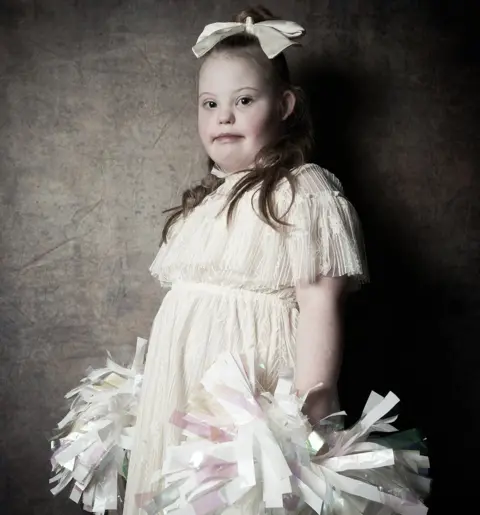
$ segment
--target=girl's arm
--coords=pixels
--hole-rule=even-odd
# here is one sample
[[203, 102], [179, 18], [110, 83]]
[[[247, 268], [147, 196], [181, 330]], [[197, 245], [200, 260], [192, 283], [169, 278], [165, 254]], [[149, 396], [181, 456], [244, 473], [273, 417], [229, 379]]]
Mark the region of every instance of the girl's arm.
[[301, 396], [314, 386], [323, 383], [322, 388], [310, 395], [306, 403], [306, 413], [313, 424], [332, 412], [332, 404], [334, 397], [342, 359], [343, 309], [346, 294], [347, 276], [333, 278], [327, 277], [321, 277], [313, 284], [298, 285], [296, 289], [297, 299], [299, 306], [299, 316], [296, 340], [296, 355], [295, 386]]

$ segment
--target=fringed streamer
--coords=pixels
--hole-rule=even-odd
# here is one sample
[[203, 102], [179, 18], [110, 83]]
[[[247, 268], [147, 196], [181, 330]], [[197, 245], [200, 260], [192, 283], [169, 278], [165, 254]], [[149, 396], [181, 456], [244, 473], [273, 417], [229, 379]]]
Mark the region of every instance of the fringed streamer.
[[136, 351], [133, 362], [129, 368], [123, 367], [114, 362], [109, 353], [105, 368], [91, 370], [87, 377], [81, 380], [81, 384], [66, 394], [66, 398], [73, 398], [69, 413], [56, 425], [59, 432], [52, 440], [52, 454], [51, 461], [54, 476], [49, 482], [57, 484], [50, 490], [55, 496], [73, 482], [70, 499], [78, 503], [83, 502], [83, 510], [103, 515], [107, 510], [116, 510], [121, 500], [118, 490], [118, 482], [121, 477], [126, 478], [126, 464], [132, 444], [138, 404], [143, 375], [144, 363], [148, 340], [137, 338]]
[[[314, 431], [301, 411], [305, 400], [294, 393], [291, 373], [281, 376], [274, 394], [255, 391], [255, 380], [244, 363], [253, 363], [233, 353], [224, 353], [208, 370], [202, 382], [206, 396], [221, 407], [222, 422], [215, 425], [215, 413], [208, 413], [192, 404], [190, 413], [175, 413], [171, 421], [183, 429], [185, 440], [181, 445], [168, 447], [163, 467], [152, 479], [152, 485], [161, 479], [163, 490], [137, 494], [137, 505], [151, 515], [162, 512], [171, 515], [205, 515], [236, 505], [241, 506], [247, 497], [258, 500], [251, 513], [262, 514], [271, 509], [280, 509], [279, 513], [297, 513], [308, 504], [318, 514], [340, 514], [345, 515], [378, 514], [425, 515], [428, 511], [422, 500], [429, 490], [429, 479], [422, 476], [422, 470], [429, 467], [428, 458], [418, 451], [396, 449], [367, 439], [372, 432], [391, 434], [397, 430], [391, 425], [397, 417], [384, 418], [400, 400], [391, 392], [385, 398], [372, 392], [359, 421], [349, 429], [338, 431], [331, 421], [333, 415], [346, 415], [343, 411], [325, 418]], [[230, 421], [225, 423], [224, 412], [229, 413]]]

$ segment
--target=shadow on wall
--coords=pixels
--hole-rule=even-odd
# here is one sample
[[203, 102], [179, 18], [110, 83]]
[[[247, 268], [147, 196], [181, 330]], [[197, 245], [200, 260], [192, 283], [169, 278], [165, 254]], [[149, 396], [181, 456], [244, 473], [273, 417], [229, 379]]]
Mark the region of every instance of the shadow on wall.
[[[357, 420], [372, 389], [383, 395], [391, 390], [401, 399], [398, 408], [399, 418], [395, 424], [398, 429], [418, 428], [428, 437], [433, 477], [441, 476], [440, 484], [451, 472], [451, 467], [458, 467], [457, 449], [453, 446], [445, 450], [445, 407], [461, 406], [468, 394], [455, 388], [455, 362], [460, 358], [454, 355], [460, 324], [466, 320], [467, 305], [471, 300], [467, 291], [447, 277], [443, 277], [433, 261], [428, 262], [422, 252], [421, 236], [402, 222], [401, 215], [388, 206], [382, 192], [384, 188], [374, 160], [362, 146], [362, 132], [374, 118], [387, 119], [390, 84], [349, 67], [343, 69], [329, 63], [320, 63], [315, 69], [311, 65], [301, 75], [300, 83], [309, 97], [316, 136], [316, 148], [313, 160], [336, 174], [343, 183], [346, 194], [358, 211], [363, 227], [372, 282], [350, 297], [346, 312], [344, 361], [339, 386], [342, 407], [348, 412], [348, 424]], [[435, 488], [429, 502], [432, 515], [444, 494]], [[389, 174], [396, 174], [394, 160]]]
[[405, 376], [411, 378], [413, 372], [425, 366], [432, 337], [421, 339], [420, 334], [433, 331], [431, 316], [440, 317], [443, 300], [433, 286], [427, 284], [422, 269], [422, 264], [411, 229], [402, 226], [402, 222], [382, 198], [382, 191], [385, 187], [375, 170], [377, 165], [362, 146], [362, 132], [375, 116], [386, 119], [389, 84], [377, 77], [371, 78], [349, 66], [347, 71], [332, 64], [324, 63], [302, 75], [300, 81], [309, 98], [315, 131], [316, 145], [313, 160], [336, 174], [342, 182], [347, 196], [358, 211], [364, 231], [371, 278], [371, 283], [350, 298], [347, 318], [346, 352], [341, 383], [344, 403], [351, 406], [352, 418], [356, 418], [372, 388], [383, 394], [392, 389], [401, 399], [401, 425], [407, 427], [425, 422], [426, 416], [422, 398], [429, 379], [423, 374], [414, 374], [415, 381], [404, 381]]
[[21, 20], [26, 14], [26, 10], [24, 5], [21, 1], [17, 0], [3, 0], [0, 3], [0, 27], [7, 28], [16, 28]]

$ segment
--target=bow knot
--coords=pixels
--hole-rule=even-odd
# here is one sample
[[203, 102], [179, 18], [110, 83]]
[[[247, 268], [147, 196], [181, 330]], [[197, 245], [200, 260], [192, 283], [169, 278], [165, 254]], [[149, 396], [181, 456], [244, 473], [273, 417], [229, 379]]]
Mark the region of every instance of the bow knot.
[[273, 58], [290, 46], [299, 44], [296, 40], [305, 34], [305, 29], [296, 23], [291, 21], [279, 20], [269, 20], [257, 23], [254, 23], [252, 17], [247, 17], [245, 22], [212, 23], [206, 26], [198, 38], [196, 45], [192, 48], [193, 52], [198, 59], [211, 50], [214, 46], [224, 39], [237, 34], [245, 33], [250, 34], [257, 38], [262, 49], [269, 59]]
[[248, 34], [250, 34], [254, 35], [254, 31], [253, 27], [254, 23], [252, 17], [247, 17], [245, 23], [245, 29]]

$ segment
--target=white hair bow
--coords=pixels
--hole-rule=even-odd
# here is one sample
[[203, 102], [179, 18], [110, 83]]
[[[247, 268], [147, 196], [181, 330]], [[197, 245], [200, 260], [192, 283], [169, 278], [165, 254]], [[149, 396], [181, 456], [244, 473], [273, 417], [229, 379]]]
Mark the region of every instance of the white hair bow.
[[245, 33], [253, 35], [257, 38], [262, 49], [269, 59], [273, 58], [290, 46], [299, 44], [295, 39], [305, 35], [305, 29], [296, 23], [291, 21], [279, 20], [271, 20], [255, 23], [251, 17], [248, 17], [244, 23], [235, 22], [227, 23], [220, 22], [207, 25], [198, 38], [196, 45], [192, 48], [193, 52], [197, 58], [201, 57], [213, 48], [219, 42], [228, 37], [238, 34]]

